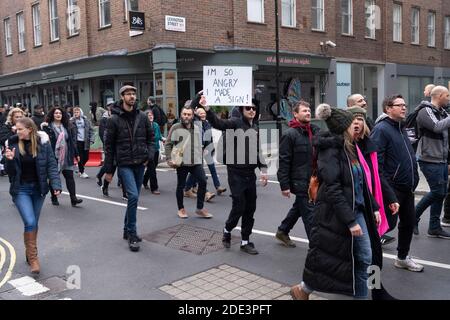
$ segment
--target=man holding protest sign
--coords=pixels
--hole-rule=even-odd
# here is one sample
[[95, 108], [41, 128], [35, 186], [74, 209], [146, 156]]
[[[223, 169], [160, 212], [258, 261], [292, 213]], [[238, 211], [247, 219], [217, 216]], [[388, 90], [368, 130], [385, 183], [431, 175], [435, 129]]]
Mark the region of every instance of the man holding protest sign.
[[[256, 210], [256, 201], [257, 197], [256, 188], [256, 177], [255, 170], [257, 167], [262, 171], [261, 177], [262, 185], [266, 186], [268, 181], [267, 172], [266, 174], [267, 167], [262, 156], [259, 155], [259, 144], [258, 129], [255, 119], [257, 107], [257, 103], [254, 99], [252, 106], [240, 106], [242, 118], [220, 119], [210, 109], [204, 96], [202, 96], [200, 103], [207, 112], [207, 118], [213, 128], [223, 131], [228, 130], [225, 134], [227, 142], [226, 147], [224, 142], [223, 161], [227, 165], [228, 181], [231, 190], [232, 204], [232, 208], [225, 226], [222, 241], [225, 248], [230, 248], [231, 244], [231, 232], [237, 225], [240, 218], [242, 217], [241, 233], [242, 239], [240, 249], [244, 252], [254, 255], [259, 254], [253, 243], [248, 241], [254, 224], [254, 213]], [[245, 146], [239, 146], [237, 141], [244, 141]], [[244, 152], [238, 154], [237, 150], [244, 150]], [[249, 144], [245, 143], [246, 138], [249, 138]]]

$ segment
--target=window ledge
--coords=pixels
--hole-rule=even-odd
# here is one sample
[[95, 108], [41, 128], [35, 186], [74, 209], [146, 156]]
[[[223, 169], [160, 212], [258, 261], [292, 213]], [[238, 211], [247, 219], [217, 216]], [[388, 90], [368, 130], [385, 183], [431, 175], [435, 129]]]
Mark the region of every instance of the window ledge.
[[377, 41], [377, 39], [376, 38], [368, 37], [366, 35], [365, 40]]
[[247, 24], [250, 24], [263, 26], [267, 26], [267, 23], [261, 22], [247, 21]]
[[313, 29], [311, 29], [312, 32], [321, 33], [325, 34], [327, 32], [325, 30]]
[[9, 57], [13, 56], [13, 53], [5, 55], [5, 57]]
[[285, 29], [298, 30], [299, 30], [299, 28], [295, 26], [285, 26], [281, 25], [281, 28]]
[[106, 29], [110, 29], [112, 26], [112, 24], [107, 25], [102, 27], [99, 27], [98, 31], [101, 31]]
[[21, 54], [26, 52], [26, 48], [25, 50], [22, 50], [17, 53]]
[[51, 41], [50, 40], [50, 44], [53, 44], [61, 41], [60, 40], [59, 38]]
[[402, 41], [393, 41], [394, 44], [404, 44], [404, 42]]
[[352, 34], [343, 34], [342, 32], [341, 36], [351, 38], [356, 38], [356, 36]]
[[420, 47], [421, 46], [420, 43], [411, 43], [412, 46]]
[[437, 47], [435, 46], [431, 46], [427, 45], [427, 48], [433, 49], [437, 49]]
[[34, 45], [33, 48], [39, 48], [43, 46], [42, 43], [38, 45]]
[[69, 39], [76, 37], [80, 35], [80, 33], [75, 33], [77, 34], [70, 35], [66, 38]]

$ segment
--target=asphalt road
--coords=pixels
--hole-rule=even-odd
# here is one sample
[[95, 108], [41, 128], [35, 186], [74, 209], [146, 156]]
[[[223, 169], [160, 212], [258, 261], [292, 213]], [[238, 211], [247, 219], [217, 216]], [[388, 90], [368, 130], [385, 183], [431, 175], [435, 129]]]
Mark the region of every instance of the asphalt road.
[[[138, 253], [130, 253], [126, 241], [122, 240], [122, 231], [125, 208], [118, 205], [126, 203], [121, 198], [121, 191], [114, 182], [110, 189], [110, 203], [100, 202], [104, 199], [93, 177], [98, 168], [88, 168], [89, 179], [76, 178], [78, 194], [96, 199], [85, 199], [80, 208], [71, 208], [68, 195], [61, 195], [59, 208], [52, 206], [48, 196], [42, 212], [39, 233], [39, 253], [42, 269], [37, 281], [48, 279], [72, 280], [72, 275], [80, 276], [80, 289], [67, 290], [50, 288], [56, 292], [42, 297], [49, 299], [172, 299], [174, 298], [158, 288], [162, 286], [220, 265], [227, 264], [289, 286], [300, 281], [307, 251], [306, 236], [301, 220], [292, 231], [290, 236], [299, 238], [296, 248], [286, 248], [280, 245], [273, 236], [279, 224], [290, 208], [294, 200], [281, 197], [278, 183], [272, 182], [265, 188], [258, 186], [258, 199], [254, 230], [251, 239], [261, 254], [254, 257], [241, 252], [237, 243], [228, 250], [222, 249], [206, 255], [198, 255], [170, 248], [144, 240]], [[391, 294], [400, 299], [450, 299], [450, 241], [426, 237], [428, 215], [427, 211], [420, 227], [421, 234], [413, 238], [411, 256], [425, 261], [425, 271], [420, 274], [394, 268], [391, 256], [396, 254], [396, 242], [384, 247], [386, 256], [382, 275], [384, 284]], [[176, 176], [172, 170], [158, 172], [161, 195], [156, 196], [143, 189], [139, 205], [146, 210], [138, 210], [138, 233], [144, 235], [181, 224], [188, 224], [221, 232], [231, 206], [228, 190], [223, 196], [217, 197], [205, 207], [215, 216], [208, 221], [194, 216], [195, 200], [185, 198], [185, 206], [191, 218], [182, 221], [176, 216], [177, 209], [175, 196]], [[24, 249], [22, 237], [23, 224], [8, 194], [8, 178], [0, 177], [0, 241], [0, 247], [7, 248], [6, 242], [13, 246], [16, 259], [9, 280], [20, 279], [30, 274], [24, 258]], [[17, 291], [11, 283], [0, 286], [0, 299], [22, 299], [27, 297]], [[222, 184], [226, 186], [226, 170], [221, 166], [218, 170]], [[9, 259], [0, 272], [0, 284], [6, 273]], [[339, 296], [321, 295], [330, 299], [339, 299]], [[239, 231], [235, 230], [232, 234], [239, 237]], [[210, 178], [208, 184], [212, 188]]]

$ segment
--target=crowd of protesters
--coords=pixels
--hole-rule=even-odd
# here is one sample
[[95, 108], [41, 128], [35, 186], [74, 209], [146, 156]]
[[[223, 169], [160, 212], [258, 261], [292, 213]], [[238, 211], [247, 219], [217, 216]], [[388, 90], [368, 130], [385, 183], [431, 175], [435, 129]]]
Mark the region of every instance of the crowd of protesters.
[[[449, 138], [450, 120], [446, 108], [450, 101], [449, 91], [443, 86], [427, 85], [424, 99], [414, 111], [415, 141], [407, 131], [407, 106], [403, 97], [397, 94], [384, 98], [383, 113], [375, 122], [367, 113], [367, 102], [363, 95], [356, 93], [348, 96], [346, 108], [335, 108], [323, 103], [316, 108], [316, 118], [325, 121], [328, 130], [323, 130], [311, 123], [311, 105], [303, 100], [292, 107], [293, 118], [280, 140], [277, 176], [283, 198], [296, 197], [293, 205], [277, 229], [275, 238], [288, 248], [296, 247], [289, 234], [301, 216], [309, 241], [309, 247], [301, 283], [290, 288], [293, 299], [306, 300], [313, 291], [344, 294], [360, 299], [369, 298], [368, 268], [375, 265], [381, 270], [383, 265], [382, 246], [396, 239], [386, 234], [398, 228], [397, 257], [394, 262], [395, 267], [415, 272], [423, 271], [424, 267], [412, 259], [409, 254], [413, 235], [418, 235], [418, 224], [424, 211], [430, 207], [428, 237], [450, 239], [450, 234], [442, 228], [450, 226], [449, 161]], [[77, 197], [74, 171], [81, 178], [88, 178], [85, 168], [94, 139], [94, 127], [98, 126], [99, 137], [103, 145], [104, 161], [95, 179], [105, 197], [109, 196], [109, 186], [115, 173], [127, 204], [122, 235], [132, 252], [139, 251], [141, 239], [137, 230], [137, 208], [142, 186], [154, 195], [160, 195], [156, 169], [162, 158], [177, 172], [176, 198], [179, 218], [185, 219], [190, 216], [184, 206], [184, 196], [197, 198], [196, 216], [207, 219], [214, 218], [204, 205], [216, 195], [221, 195], [227, 190], [220, 181], [215, 168], [215, 150], [211, 129], [222, 131], [220, 154], [216, 155], [226, 167], [231, 198], [230, 213], [224, 225], [222, 243], [225, 248], [231, 248], [231, 233], [241, 220], [241, 251], [253, 255], [259, 253], [251, 239], [257, 203], [257, 168], [263, 187], [268, 183], [267, 166], [261, 153], [259, 130], [259, 102], [253, 99], [250, 106], [238, 106], [230, 119], [222, 119], [214, 112], [201, 92], [181, 108], [179, 120], [171, 125], [165, 139], [164, 134], [168, 117], [150, 96], [142, 110], [137, 107], [136, 88], [127, 84], [119, 90], [119, 100], [108, 99], [103, 109], [94, 102], [90, 104], [90, 116], [85, 116], [82, 108], [56, 105], [49, 108], [37, 105], [31, 111], [20, 103], [11, 108], [6, 105], [0, 107], [0, 143], [2, 147], [0, 173], [10, 177], [10, 193], [24, 223], [24, 238], [27, 260], [33, 273], [39, 273], [40, 267], [37, 252], [38, 221], [46, 194], [50, 192], [52, 205], [58, 206], [62, 189], [60, 175], [64, 176], [72, 207], [80, 205], [83, 200]], [[419, 167], [431, 190], [415, 206], [414, 193], [419, 181]], [[382, 285], [372, 290], [372, 299], [390, 300], [394, 299]], [[207, 191], [207, 179], [203, 165], [206, 160], [216, 192]], [[239, 151], [237, 130], [250, 140]]]

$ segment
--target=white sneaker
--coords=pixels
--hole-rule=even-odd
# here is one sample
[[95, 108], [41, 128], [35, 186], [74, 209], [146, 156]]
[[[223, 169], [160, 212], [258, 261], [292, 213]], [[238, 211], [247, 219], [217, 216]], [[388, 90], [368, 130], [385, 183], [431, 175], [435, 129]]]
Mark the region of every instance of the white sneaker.
[[89, 177], [86, 173], [82, 173], [81, 175], [80, 173], [80, 178], [87, 179], [85, 178], [89, 178]]
[[413, 272], [422, 272], [424, 268], [424, 266], [417, 263], [408, 256], [407, 256], [405, 260], [402, 260], [397, 257], [394, 263], [394, 266], [398, 268], [405, 269], [406, 269]]
[[450, 222], [447, 220], [442, 219], [441, 224], [442, 227], [450, 227]]

